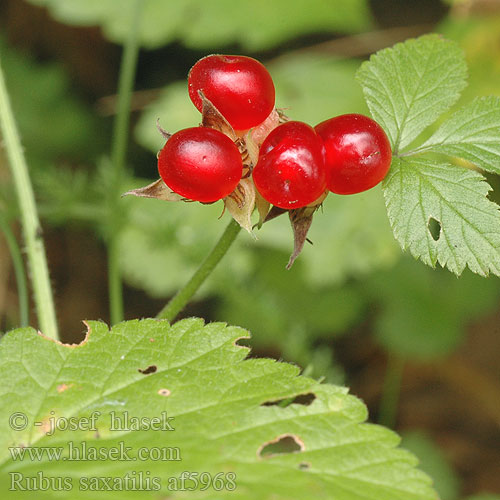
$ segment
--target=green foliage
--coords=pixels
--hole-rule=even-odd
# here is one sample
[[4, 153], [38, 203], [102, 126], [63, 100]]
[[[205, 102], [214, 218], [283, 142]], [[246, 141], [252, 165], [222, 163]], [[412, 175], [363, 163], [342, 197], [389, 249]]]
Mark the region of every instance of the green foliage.
[[[434, 266], [437, 262], [459, 276], [467, 265], [473, 272], [486, 276], [491, 272], [500, 276], [500, 214], [498, 206], [486, 198], [491, 189], [483, 177], [475, 171], [458, 167], [448, 163], [440, 163], [424, 158], [408, 157], [403, 159], [395, 158], [390, 172], [384, 181], [384, 190], [389, 218], [396, 238], [404, 250], [408, 249], [415, 258], [419, 258], [428, 265]], [[440, 231], [436, 241], [429, 228], [429, 222], [432, 218], [440, 223]]]
[[[210, 249], [223, 229], [223, 224], [216, 221], [222, 212], [222, 204], [202, 206], [198, 204], [168, 203], [154, 200], [126, 199], [123, 205], [129, 210], [125, 226], [120, 237], [120, 260], [126, 279], [135, 286], [143, 288], [155, 296], [164, 296], [174, 291], [197, 265]], [[304, 250], [299, 260], [305, 267], [305, 278], [311, 284], [321, 287], [344, 282], [348, 277], [363, 275], [376, 268], [391, 266], [399, 257], [399, 251], [392, 237], [379, 191], [375, 190], [348, 198], [332, 195], [326, 199], [323, 210], [316, 215], [309, 237], [315, 243]], [[264, 225], [260, 231], [256, 231], [257, 241], [246, 234], [242, 234], [225, 260], [224, 267], [217, 269], [212, 277], [210, 286], [221, 292], [228, 286], [226, 276], [233, 280], [239, 276], [242, 281], [253, 279], [253, 252], [263, 248], [280, 252], [282, 265], [275, 259], [276, 266], [272, 271], [274, 286], [283, 279], [287, 280], [285, 267], [292, 243], [291, 231], [288, 219], [284, 216]]]
[[439, 128], [417, 151], [431, 150], [436, 153], [440, 153], [468, 160], [484, 170], [500, 174], [500, 143], [498, 133], [500, 129], [500, 98], [491, 96], [476, 99], [463, 107], [442, 124]]
[[60, 66], [53, 64], [36, 64], [29, 56], [8, 47], [0, 36], [0, 53], [10, 97], [18, 126], [22, 134], [22, 139], [30, 164], [38, 165], [52, 161], [57, 158], [63, 159], [68, 157], [74, 159], [89, 158], [95, 151], [97, 123], [89, 110], [82, 101], [76, 98], [71, 89], [68, 77]]
[[466, 16], [446, 16], [438, 31], [448, 38], [459, 43], [465, 53], [469, 70], [469, 84], [462, 97], [462, 101], [465, 102], [477, 96], [498, 95], [500, 91], [500, 49], [496, 42], [500, 26], [500, 17], [498, 13], [484, 11], [478, 15]]
[[365, 287], [371, 300], [378, 304], [379, 309], [375, 322], [375, 333], [378, 340], [388, 351], [400, 356], [415, 359], [432, 359], [446, 356], [456, 348], [465, 336], [468, 324], [475, 319], [494, 310], [500, 295], [500, 289], [496, 280], [484, 280], [467, 272], [458, 279], [443, 270], [428, 270], [409, 259], [402, 259], [399, 264], [389, 271], [376, 273], [367, 280]]
[[382, 51], [363, 64], [358, 73], [371, 112], [389, 133], [395, 154], [390, 171], [383, 184], [389, 219], [396, 238], [403, 249], [408, 249], [414, 257], [433, 267], [438, 263], [459, 276], [467, 266], [474, 272], [486, 276], [491, 272], [500, 276], [500, 213], [497, 205], [486, 198], [490, 187], [479, 173], [427, 157], [416, 157], [416, 153], [446, 154], [473, 161], [480, 167], [497, 173], [500, 160], [500, 151], [494, 141], [495, 131], [500, 131], [499, 101], [495, 98], [478, 100], [456, 112], [421, 148], [399, 155], [399, 151], [414, 141], [420, 133], [455, 102], [464, 86], [466, 69], [463, 55], [455, 44], [432, 35], [409, 41]]
[[[367, 0], [337, 0], [330, 2], [311, 0], [305, 10], [302, 4], [285, 0], [242, 2], [236, 3], [230, 0], [220, 0], [209, 2], [202, 0], [178, 0], [171, 2], [160, 0], [141, 0], [143, 5], [140, 41], [146, 47], [153, 48], [180, 39], [187, 45], [195, 48], [217, 47], [238, 42], [246, 51], [266, 48], [300, 35], [318, 31], [357, 32], [368, 28], [371, 22]], [[28, 0], [33, 4], [47, 7], [57, 20], [73, 25], [100, 25], [108, 39], [121, 43], [125, 39], [135, 0], [85, 0]]]
[[286, 261], [287, 252], [267, 248], [257, 248], [251, 255], [251, 265], [238, 286], [238, 294], [231, 294], [223, 298], [221, 306], [218, 311], [218, 317], [226, 319], [230, 322], [238, 318], [243, 325], [252, 331], [259, 344], [276, 347], [280, 345], [286, 346], [290, 331], [294, 329], [306, 332], [310, 342], [322, 334], [329, 339], [333, 334], [342, 332], [357, 322], [363, 310], [364, 300], [356, 287], [345, 283], [340, 287], [332, 286], [319, 288], [309, 282], [304, 263], [299, 259], [293, 273], [284, 271], [282, 263]]
[[[9, 332], [0, 343], [0, 371], [2, 379], [1, 438], [2, 487], [7, 489], [11, 471], [21, 472], [25, 476], [35, 476], [41, 468], [38, 460], [11, 460], [7, 447], [63, 446], [63, 456], [68, 456], [68, 441], [78, 448], [84, 440], [87, 446], [108, 450], [122, 442], [131, 449], [130, 456], [136, 456], [138, 448], [170, 447], [169, 460], [133, 461], [134, 471], [147, 471], [161, 479], [163, 495], [184, 496], [168, 490], [169, 480], [184, 471], [236, 473], [236, 491], [194, 491], [189, 498], [308, 498], [311, 491], [323, 498], [413, 500], [436, 499], [428, 477], [414, 468], [416, 461], [413, 455], [396, 447], [400, 439], [389, 430], [365, 423], [366, 407], [343, 388], [323, 384], [299, 375], [297, 367], [267, 359], [245, 359], [248, 350], [234, 343], [248, 336], [245, 330], [216, 323], [204, 326], [202, 320], [192, 318], [170, 326], [166, 321], [146, 320], [121, 323], [109, 331], [104, 323], [90, 322], [87, 339], [80, 345], [67, 346], [45, 339], [30, 328]], [[72, 498], [89, 498], [89, 494], [77, 489], [82, 476], [121, 477], [131, 473], [130, 462], [113, 460], [79, 462], [79, 467], [61, 459], [43, 462], [43, 475], [70, 477], [73, 483]], [[155, 418], [166, 412], [172, 430], [117, 431], [110, 428], [111, 411], [117, 416]], [[97, 423], [98, 432], [89, 428], [45, 435], [51, 429], [49, 417], [89, 417], [95, 410], [101, 413]], [[8, 425], [10, 414], [20, 411], [28, 417], [29, 425], [25, 430], [13, 431]], [[302, 394], [315, 394], [312, 404], [263, 405], [268, 403], [296, 397]], [[158, 492], [121, 491], [121, 498], [157, 498]], [[281, 436], [288, 436], [281, 450], [268, 455], [266, 447]], [[36, 492], [42, 498], [56, 498], [57, 492]], [[91, 498], [99, 498], [106, 493], [91, 492]], [[12, 492], [10, 499], [24, 494]]]
[[446, 459], [442, 452], [432, 439], [428, 438], [424, 433], [417, 431], [403, 433], [402, 444], [419, 458], [421, 468], [433, 478], [434, 482], [434, 486], [438, 493], [440, 500], [457, 500], [459, 497], [459, 480], [456, 473]]
[[384, 129], [390, 139], [394, 151], [399, 152], [414, 141], [422, 131], [455, 103], [466, 84], [466, 64], [461, 50], [454, 42], [444, 40], [436, 35], [427, 35], [378, 52], [360, 67], [357, 77], [362, 86], [367, 103], [374, 118]]
[[[202, 205], [195, 203], [166, 203], [162, 201], [128, 197], [122, 201], [127, 210], [127, 217], [123, 228], [119, 235], [120, 263], [125, 279], [134, 286], [146, 289], [151, 296], [163, 297], [172, 294], [185, 283], [186, 277], [193, 273], [211, 248], [224, 228], [226, 220], [217, 221], [223, 208], [220, 204]], [[234, 271], [231, 257], [234, 253], [227, 256], [226, 269]], [[202, 288], [201, 292], [205, 293], [211, 289]], [[211, 279], [209, 285], [213, 286]]]

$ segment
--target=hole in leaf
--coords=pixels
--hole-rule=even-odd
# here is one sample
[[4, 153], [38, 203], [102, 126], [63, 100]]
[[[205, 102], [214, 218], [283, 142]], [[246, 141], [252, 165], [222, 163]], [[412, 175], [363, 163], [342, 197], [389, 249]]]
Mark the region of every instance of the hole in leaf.
[[248, 335], [242, 335], [234, 340], [233, 342], [233, 346], [238, 347], [247, 347], [249, 346], [250, 336]]
[[299, 470], [306, 470], [310, 469], [311, 465], [310, 463], [306, 462], [300, 462], [298, 466]]
[[138, 369], [139, 372], [145, 375], [151, 374], [156, 372], [157, 370], [157, 366], [155, 365], [151, 365], [144, 369]]
[[258, 449], [257, 456], [260, 458], [269, 458], [276, 455], [300, 452], [305, 450], [305, 445], [299, 437], [291, 434], [284, 434], [264, 444]]
[[440, 237], [441, 233], [441, 223], [437, 220], [432, 217], [431, 216], [428, 222], [428, 229], [434, 241], [438, 241]]
[[274, 401], [267, 401], [261, 404], [261, 406], [277, 406], [286, 407], [292, 404], [298, 404], [308, 406], [316, 399], [315, 393], [308, 393], [306, 394], [301, 394], [293, 398], [286, 398]]

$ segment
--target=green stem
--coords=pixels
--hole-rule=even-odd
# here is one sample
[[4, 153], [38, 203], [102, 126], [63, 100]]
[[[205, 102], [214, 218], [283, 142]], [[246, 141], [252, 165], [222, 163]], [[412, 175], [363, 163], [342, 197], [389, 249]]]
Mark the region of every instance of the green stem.
[[116, 216], [121, 210], [119, 203], [127, 148], [130, 117], [130, 105], [136, 71], [139, 48], [139, 32], [143, 1], [136, 0], [133, 9], [131, 23], [122, 56], [118, 87], [118, 105], [116, 118], [114, 123], [111, 159], [114, 173], [113, 182], [114, 189], [110, 194], [111, 205], [110, 209], [111, 227], [108, 243], [108, 280], [111, 324], [115, 324], [123, 320], [124, 315], [122, 281], [118, 259], [119, 255], [118, 238], [120, 226], [113, 222], [121, 219]]
[[29, 325], [29, 299], [27, 282], [23, 259], [18, 243], [8, 223], [1, 214], [0, 217], [0, 229], [3, 233], [9, 249], [13, 264], [16, 280], [19, 302], [19, 306], [20, 326], [25, 327]]
[[21, 219], [35, 303], [40, 330], [47, 336], [54, 339], [58, 339], [58, 332], [54, 305], [45, 250], [32, 187], [29, 176], [28, 169], [22, 149], [2, 70], [0, 66], [0, 127], [2, 132], [21, 213]]
[[217, 243], [193, 275], [186, 285], [182, 288], [177, 293], [158, 314], [157, 318], [162, 319], [166, 319], [172, 322], [178, 314], [184, 307], [211, 273], [222, 258], [227, 252], [239, 233], [241, 228], [236, 221], [232, 219]]
[[403, 371], [405, 362], [403, 358], [392, 354], [390, 354], [388, 359], [382, 394], [379, 409], [379, 418], [378, 420], [380, 424], [393, 429], [396, 423], [398, 406], [400, 394]]

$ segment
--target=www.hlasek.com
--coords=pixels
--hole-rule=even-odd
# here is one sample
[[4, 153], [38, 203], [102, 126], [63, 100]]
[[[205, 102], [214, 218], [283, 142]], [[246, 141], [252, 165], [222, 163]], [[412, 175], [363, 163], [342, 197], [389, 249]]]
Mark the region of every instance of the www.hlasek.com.
[[78, 478], [45, 476], [40, 470], [35, 476], [26, 476], [19, 472], [10, 472], [10, 491], [69, 491], [77, 487], [81, 491], [158, 491], [163, 488], [169, 491], [205, 491], [210, 488], [216, 491], [228, 490], [233, 492], [236, 488], [236, 474], [231, 472], [221, 472], [213, 474], [206, 472], [195, 472], [185, 471], [176, 476], [169, 477], [164, 479], [153, 475], [148, 471], [133, 471], [122, 476], [87, 476]]
[[108, 460], [113, 461], [182, 461], [181, 452], [180, 447], [142, 447], [135, 449], [130, 446], [126, 446], [124, 441], [119, 441], [116, 446], [89, 446], [85, 441], [77, 442], [69, 441], [63, 446], [41, 447], [8, 447], [12, 460], [20, 462], [24, 460], [35, 461], [104, 461]]

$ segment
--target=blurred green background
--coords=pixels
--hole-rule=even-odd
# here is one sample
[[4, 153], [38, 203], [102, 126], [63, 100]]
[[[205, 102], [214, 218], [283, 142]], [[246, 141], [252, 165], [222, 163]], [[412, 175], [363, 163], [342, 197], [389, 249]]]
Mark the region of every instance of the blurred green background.
[[[500, 281], [496, 278], [482, 279], [467, 272], [459, 279], [444, 270], [433, 270], [402, 254], [390, 231], [380, 188], [349, 197], [330, 195], [314, 220], [309, 236], [314, 245], [308, 244], [290, 272], [284, 269], [293, 246], [291, 230], [285, 217], [275, 219], [259, 230], [257, 242], [244, 233], [183, 315], [197, 315], [238, 325], [251, 330], [253, 354], [271, 356], [299, 364], [308, 375], [347, 385], [370, 406], [371, 419], [396, 428], [433, 477], [443, 500], [460, 499], [487, 491], [493, 495], [473, 498], [495, 499], [500, 492], [500, 334]], [[197, 267], [229, 220], [220, 203], [208, 206], [123, 198], [120, 217], [109, 217], [109, 193], [114, 192], [108, 165], [121, 47], [130, 23], [132, 0], [3, 0], [0, 4], [0, 55], [39, 202], [63, 340], [77, 342], [84, 330], [81, 319], [108, 319], [106, 252], [104, 241], [111, 231], [119, 231], [120, 261], [125, 283], [126, 318], [153, 316]], [[340, 113], [368, 111], [353, 76], [361, 61], [377, 50], [432, 30], [458, 42], [466, 53], [470, 77], [462, 103], [477, 95], [500, 94], [500, 1], [374, 0], [283, 0], [243, 2], [224, 0], [144, 0], [140, 37], [141, 47], [134, 95], [127, 173], [122, 192], [158, 178], [155, 155], [164, 142], [155, 127], [156, 118], [170, 132], [199, 123], [199, 115], [187, 96], [186, 73], [199, 58], [211, 53], [245, 54], [258, 58], [268, 67], [277, 87], [277, 104], [292, 118], [314, 124]], [[18, 325], [18, 304], [14, 273], [6, 242], [0, 234], [0, 330], [6, 331]], [[19, 238], [18, 216], [5, 158], [0, 151], [0, 215]], [[489, 182], [499, 189], [499, 181], [492, 177]]]

